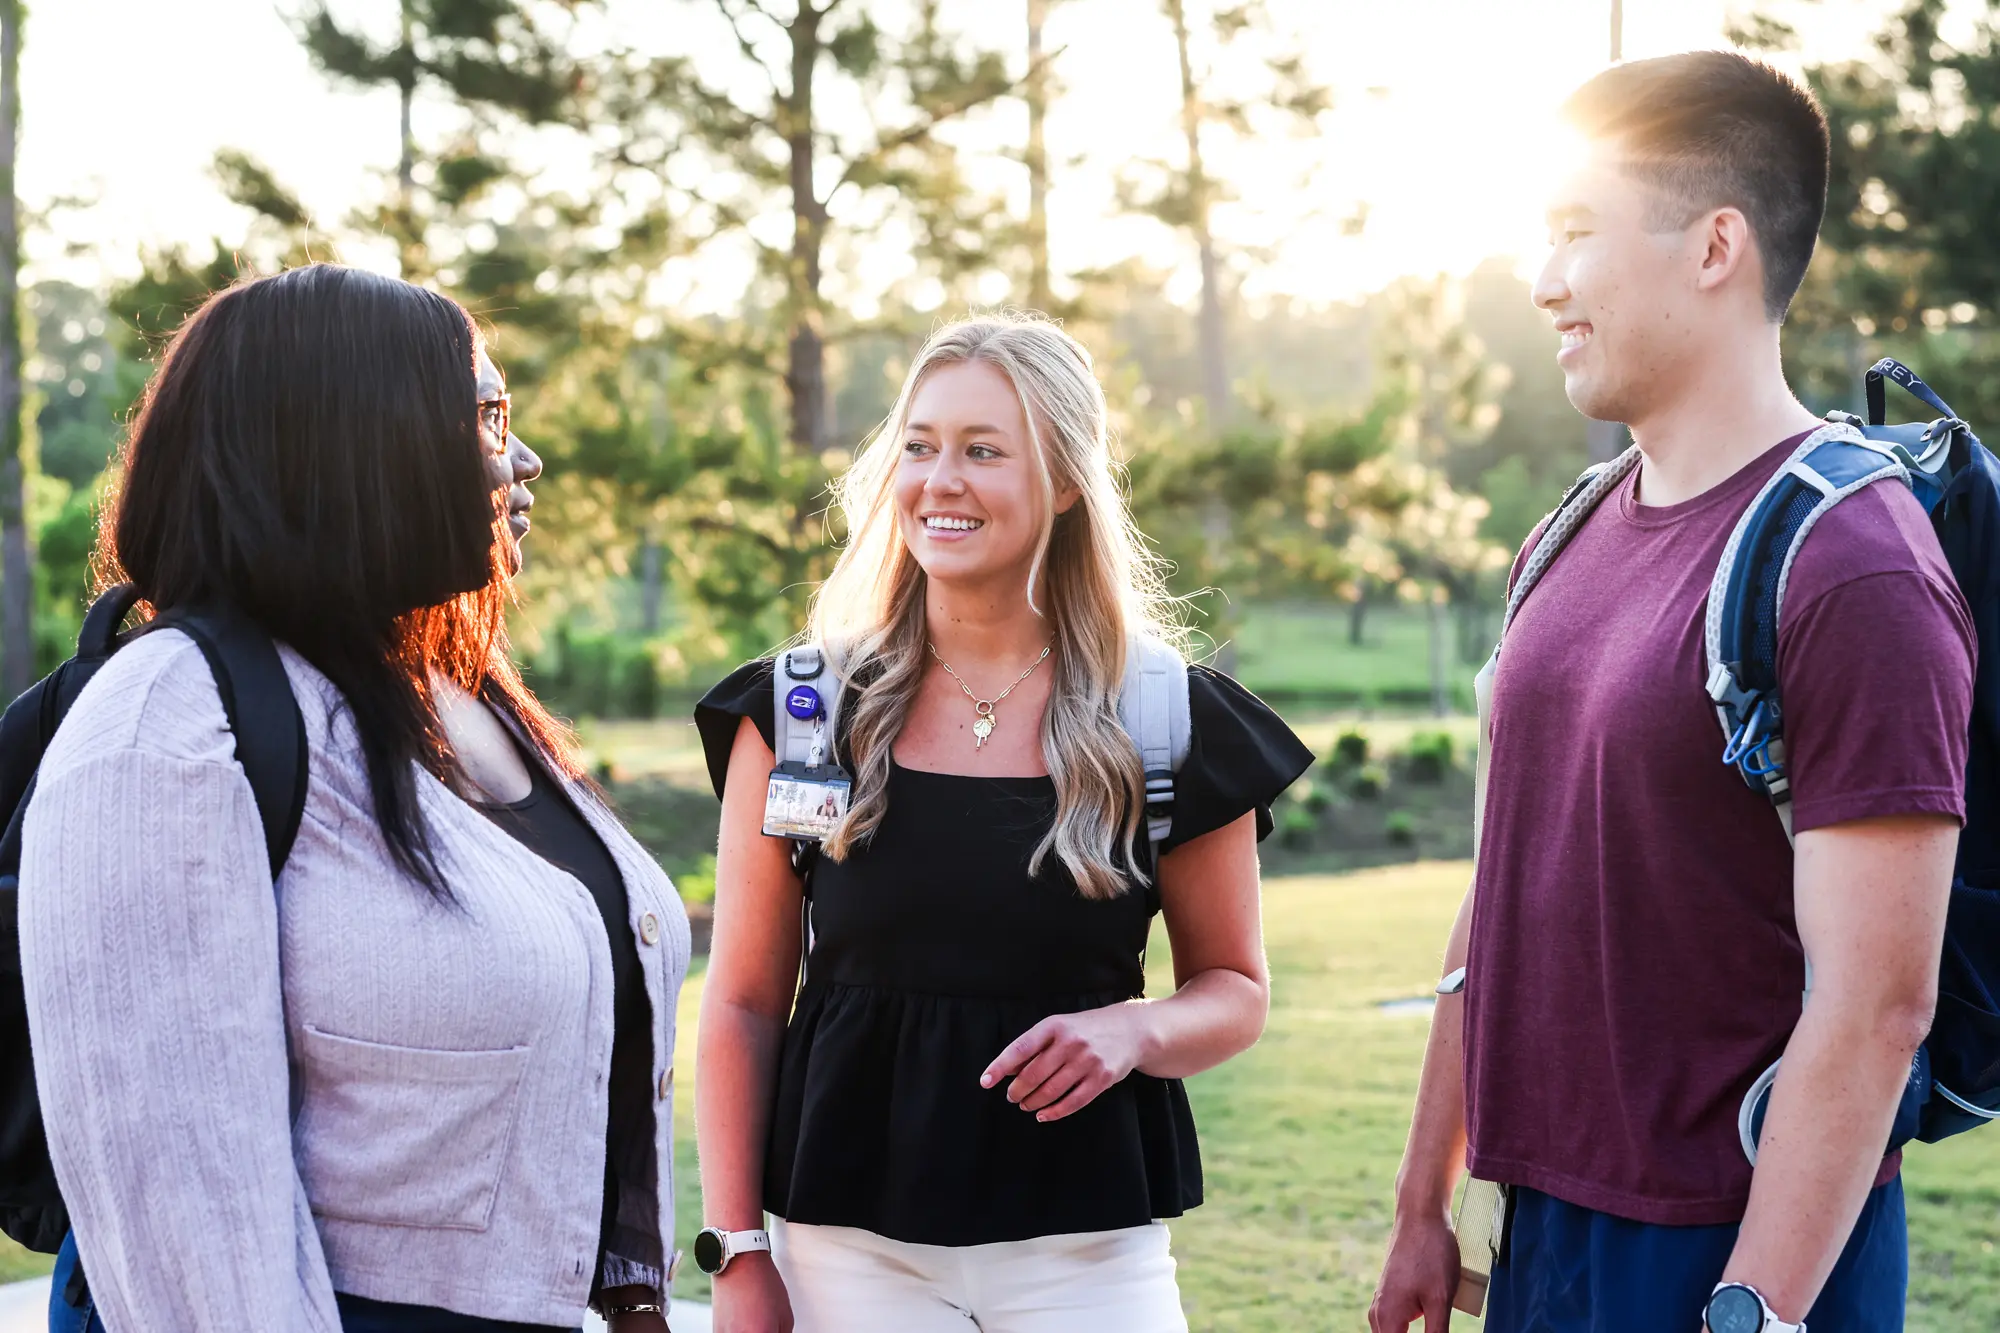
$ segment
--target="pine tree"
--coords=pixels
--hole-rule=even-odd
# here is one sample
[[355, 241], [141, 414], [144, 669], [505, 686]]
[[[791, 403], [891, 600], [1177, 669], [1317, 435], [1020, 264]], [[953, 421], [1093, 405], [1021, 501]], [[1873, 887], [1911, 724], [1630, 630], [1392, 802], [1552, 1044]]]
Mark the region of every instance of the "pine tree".
[[[1177, 61], [1180, 131], [1185, 144], [1183, 161], [1141, 163], [1149, 183], [1129, 175], [1121, 181], [1122, 204], [1130, 211], [1145, 213], [1186, 236], [1194, 248], [1200, 276], [1198, 340], [1202, 390], [1212, 431], [1226, 428], [1235, 412], [1227, 356], [1223, 249], [1214, 231], [1214, 211], [1231, 196], [1210, 169], [1211, 149], [1232, 138], [1248, 138], [1262, 122], [1288, 122], [1292, 128], [1310, 128], [1333, 105], [1330, 91], [1311, 77], [1302, 54], [1277, 35], [1260, 0], [1220, 4], [1203, 14], [1186, 0], [1161, 0], [1162, 11], [1173, 31]], [[1261, 46], [1261, 84], [1242, 95], [1227, 95], [1202, 60], [1202, 50], [1214, 51], [1254, 40]]]
[[15, 158], [20, 135], [20, 58], [23, 10], [20, 0], [0, 0], [0, 694], [11, 700], [32, 685], [35, 676], [33, 551], [26, 516], [26, 484], [33, 461], [26, 446], [22, 373], [22, 335], [18, 284], [20, 264], [19, 208], [15, 188]]
[[[338, 19], [329, 0], [318, 0], [298, 22], [298, 35], [313, 62], [329, 77], [363, 88], [393, 87], [398, 95], [399, 152], [393, 194], [369, 222], [396, 241], [403, 275], [416, 281], [432, 275], [438, 267], [431, 231], [440, 216], [460, 208], [511, 171], [478, 133], [482, 121], [537, 126], [560, 122], [570, 115], [584, 75], [567, 53], [561, 22], [589, 0], [399, 0], [397, 36], [385, 45]], [[471, 117], [471, 128], [443, 151], [429, 155], [419, 147], [413, 126], [415, 99], [427, 86], [448, 97]], [[429, 168], [427, 180], [419, 181], [421, 166]]]
[[[842, 238], [830, 205], [845, 192], [867, 197], [916, 233], [917, 255], [930, 274], [952, 277], [991, 263], [1000, 212], [966, 187], [944, 127], [1012, 92], [1016, 82], [998, 52], [971, 50], [942, 27], [938, 0], [918, 0], [909, 26], [890, 32], [864, 6], [848, 0], [797, 0], [787, 7], [756, 0], [680, 0], [689, 16], [719, 15], [733, 36], [737, 62], [729, 69], [698, 68], [692, 57], [626, 55], [619, 79], [606, 85], [599, 120], [625, 130], [609, 161], [617, 178], [650, 180], [684, 228], [681, 245], [695, 249], [721, 236], [748, 237], [774, 286], [782, 349], [757, 336], [709, 352], [717, 360], [766, 366], [783, 377], [792, 447], [816, 455], [833, 443], [826, 350], [836, 321], [825, 289], [827, 252]], [[751, 224], [778, 216], [788, 220], [788, 241], [775, 245], [756, 236]], [[700, 185], [681, 190], [670, 164], [685, 154], [698, 158]], [[828, 113], [829, 104], [859, 111], [854, 124]], [[738, 95], [745, 82], [759, 86], [755, 95]]]

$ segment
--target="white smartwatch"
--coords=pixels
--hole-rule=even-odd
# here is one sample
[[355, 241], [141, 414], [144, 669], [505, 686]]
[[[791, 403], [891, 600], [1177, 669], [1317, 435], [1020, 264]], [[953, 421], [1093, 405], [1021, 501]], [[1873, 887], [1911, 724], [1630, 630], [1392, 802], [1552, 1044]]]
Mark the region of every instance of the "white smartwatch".
[[1755, 1288], [1743, 1283], [1717, 1283], [1705, 1310], [1705, 1326], [1709, 1333], [1806, 1333], [1806, 1324], [1788, 1323], [1779, 1318], [1762, 1295]]
[[703, 1273], [713, 1276], [722, 1274], [737, 1255], [756, 1251], [769, 1252], [772, 1244], [766, 1230], [750, 1230], [730, 1231], [709, 1227], [699, 1232], [694, 1240], [693, 1251], [697, 1266]]

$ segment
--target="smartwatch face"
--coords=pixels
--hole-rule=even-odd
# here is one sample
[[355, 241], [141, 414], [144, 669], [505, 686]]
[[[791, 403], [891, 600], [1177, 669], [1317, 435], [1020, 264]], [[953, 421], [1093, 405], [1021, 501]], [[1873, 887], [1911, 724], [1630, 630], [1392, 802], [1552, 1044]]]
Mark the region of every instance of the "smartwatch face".
[[1725, 1287], [1714, 1294], [1707, 1308], [1706, 1323], [1711, 1333], [1760, 1333], [1764, 1323], [1764, 1313], [1762, 1304], [1755, 1294], [1743, 1287]]
[[[722, 1269], [724, 1258], [724, 1246], [721, 1234], [712, 1230], [702, 1230], [696, 1237], [694, 1243], [694, 1254], [697, 1265], [704, 1273], [714, 1275]], [[1750, 1333], [1756, 1333], [1753, 1325]]]

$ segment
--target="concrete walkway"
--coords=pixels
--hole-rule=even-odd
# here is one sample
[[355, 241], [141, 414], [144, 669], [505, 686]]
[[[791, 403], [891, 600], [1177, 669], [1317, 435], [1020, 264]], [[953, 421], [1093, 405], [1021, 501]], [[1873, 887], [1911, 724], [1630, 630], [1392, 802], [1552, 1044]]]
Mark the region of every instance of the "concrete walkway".
[[[47, 1277], [23, 1282], [0, 1285], [0, 1333], [46, 1333], [49, 1284]], [[670, 1320], [673, 1333], [712, 1333], [709, 1307], [691, 1302], [675, 1302]], [[604, 1323], [591, 1315], [584, 1325], [585, 1333], [603, 1333]]]

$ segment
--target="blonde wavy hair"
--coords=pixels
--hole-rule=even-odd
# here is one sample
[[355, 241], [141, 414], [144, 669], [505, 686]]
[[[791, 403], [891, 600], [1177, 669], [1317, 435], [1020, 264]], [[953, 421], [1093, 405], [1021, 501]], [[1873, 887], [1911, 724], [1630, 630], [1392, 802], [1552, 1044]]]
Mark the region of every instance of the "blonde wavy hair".
[[[1159, 564], [1130, 518], [1110, 452], [1105, 397], [1084, 346], [1047, 319], [1008, 312], [955, 321], [933, 332], [910, 367], [893, 410], [833, 488], [849, 534], [844, 548], [812, 603], [809, 634], [827, 647], [835, 669], [850, 688], [844, 746], [855, 785], [849, 813], [821, 846], [836, 861], [871, 838], [886, 814], [893, 742], [904, 726], [927, 666], [926, 576], [901, 535], [892, 488], [912, 400], [927, 376], [942, 366], [978, 361], [1001, 371], [1019, 395], [1040, 477], [1042, 532], [1021, 596], [1052, 624], [1054, 682], [1041, 729], [1041, 750], [1058, 798], [1055, 822], [1031, 858], [1031, 875], [1053, 854], [1088, 899], [1114, 898], [1145, 878], [1134, 850], [1144, 806], [1140, 758], [1116, 711], [1130, 635], [1147, 632], [1179, 645], [1182, 637], [1161, 581]], [[1060, 518], [1055, 511], [1057, 493], [1073, 486], [1080, 496]]]

